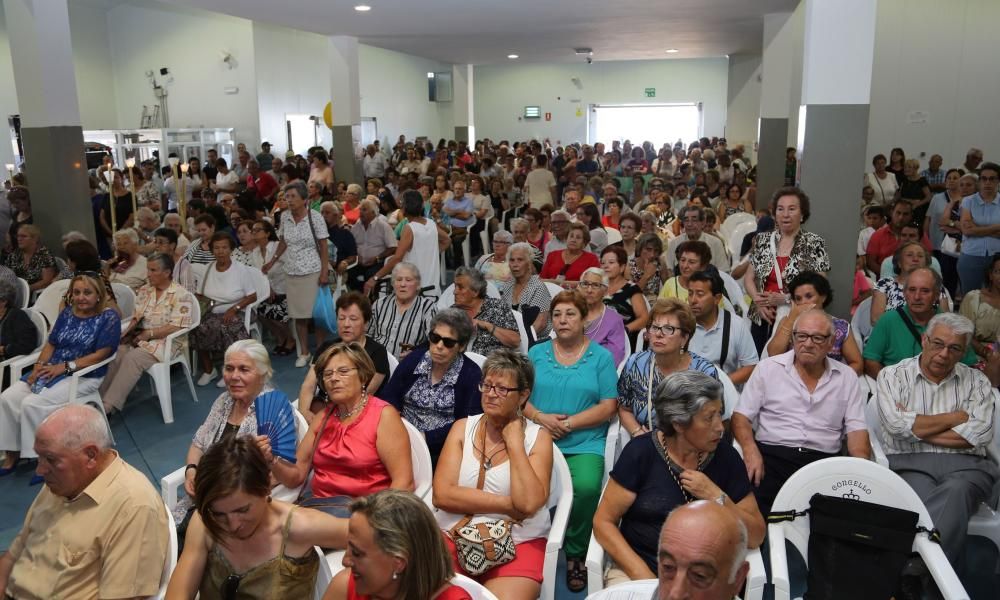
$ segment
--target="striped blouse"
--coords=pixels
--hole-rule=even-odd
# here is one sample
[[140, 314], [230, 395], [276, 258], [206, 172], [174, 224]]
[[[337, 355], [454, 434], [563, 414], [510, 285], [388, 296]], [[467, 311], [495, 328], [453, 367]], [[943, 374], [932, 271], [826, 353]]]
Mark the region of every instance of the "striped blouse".
[[430, 322], [436, 312], [436, 300], [418, 295], [408, 309], [400, 313], [395, 296], [385, 296], [376, 301], [372, 308], [372, 318], [368, 326], [367, 334], [384, 346], [389, 353], [398, 358], [402, 354], [400, 346], [404, 344], [413, 347], [426, 341]]

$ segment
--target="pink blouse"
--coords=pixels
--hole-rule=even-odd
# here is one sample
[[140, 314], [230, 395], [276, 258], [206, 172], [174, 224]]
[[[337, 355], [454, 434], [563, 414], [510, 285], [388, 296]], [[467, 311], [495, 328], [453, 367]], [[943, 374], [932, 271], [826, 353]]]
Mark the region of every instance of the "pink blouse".
[[312, 482], [313, 497], [321, 498], [339, 496], [358, 498], [386, 489], [391, 485], [391, 478], [376, 449], [377, 432], [382, 410], [390, 404], [372, 395], [358, 418], [347, 425], [343, 424], [332, 414], [320, 435], [313, 461], [314, 476]]

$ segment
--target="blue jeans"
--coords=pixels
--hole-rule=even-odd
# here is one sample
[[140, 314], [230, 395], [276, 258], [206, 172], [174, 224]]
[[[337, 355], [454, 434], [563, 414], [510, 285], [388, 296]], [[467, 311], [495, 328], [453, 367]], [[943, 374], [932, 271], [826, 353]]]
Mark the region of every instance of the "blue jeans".
[[963, 293], [967, 293], [981, 288], [985, 279], [985, 274], [992, 261], [992, 256], [978, 256], [968, 255], [963, 253], [959, 256], [957, 267]]

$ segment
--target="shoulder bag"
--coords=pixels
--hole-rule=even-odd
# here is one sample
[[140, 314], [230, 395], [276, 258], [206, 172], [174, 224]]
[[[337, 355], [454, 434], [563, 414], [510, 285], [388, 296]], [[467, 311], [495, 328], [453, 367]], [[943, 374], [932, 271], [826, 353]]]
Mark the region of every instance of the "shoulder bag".
[[204, 292], [206, 286], [207, 280], [217, 261], [213, 261], [208, 264], [204, 275], [202, 279], [199, 291], [195, 293], [196, 300], [197, 300], [202, 321], [203, 321], [216, 305], [216, 301], [205, 295]]

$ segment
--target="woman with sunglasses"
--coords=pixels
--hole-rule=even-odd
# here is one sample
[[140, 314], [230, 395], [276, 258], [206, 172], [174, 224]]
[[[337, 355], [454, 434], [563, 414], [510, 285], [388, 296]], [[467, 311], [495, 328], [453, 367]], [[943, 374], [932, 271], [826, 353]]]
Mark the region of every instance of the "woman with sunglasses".
[[622, 427], [633, 437], [652, 430], [657, 424], [657, 412], [653, 410], [652, 399], [654, 392], [662, 380], [672, 373], [688, 370], [696, 370], [718, 379], [717, 369], [710, 361], [686, 350], [689, 341], [696, 328], [696, 320], [688, 304], [675, 298], [657, 300], [650, 309], [649, 342], [648, 349], [628, 357], [622, 370], [617, 386], [619, 402], [618, 414]]
[[454, 422], [480, 412], [478, 385], [482, 374], [478, 365], [463, 354], [472, 336], [473, 325], [466, 312], [455, 307], [439, 311], [430, 322], [427, 347], [414, 348], [402, 361], [384, 387], [382, 397], [399, 411], [402, 416], [424, 434], [432, 457], [436, 461]]
[[[548, 431], [535, 422], [526, 421], [522, 412], [534, 385], [534, 368], [525, 355], [504, 348], [493, 353], [483, 365], [483, 378], [479, 385], [482, 414], [458, 420], [450, 430], [436, 469], [433, 488], [435, 512], [439, 526], [448, 535], [463, 522], [474, 525], [490, 520], [506, 519], [520, 523], [511, 531], [517, 554], [513, 561], [492, 568], [475, 578], [499, 598], [515, 600], [533, 600], [539, 595], [547, 536], [551, 525], [547, 505], [552, 468], [552, 439]], [[453, 556], [457, 554], [451, 539], [445, 539]], [[480, 473], [484, 473], [482, 484], [477, 485]]]
[[533, 346], [528, 353], [536, 372], [535, 386], [524, 410], [524, 415], [547, 430], [565, 456], [571, 472], [574, 498], [564, 545], [567, 561], [567, 585], [572, 592], [579, 592], [587, 585], [584, 559], [589, 541], [593, 516], [601, 490], [604, 465], [604, 448], [609, 419], [614, 415], [617, 404], [616, 373], [613, 354], [585, 336], [584, 324], [589, 312], [587, 302], [579, 292], [565, 291], [553, 297], [551, 307], [552, 323], [556, 338]]
[[346, 547], [348, 521], [272, 499], [269, 463], [271, 459], [269, 450], [263, 451], [250, 436], [229, 438], [212, 446], [201, 459], [194, 483], [196, 511], [186, 532], [184, 548], [168, 585], [165, 597], [171, 599], [225, 600], [312, 597], [320, 558], [313, 546], [340, 548]]

